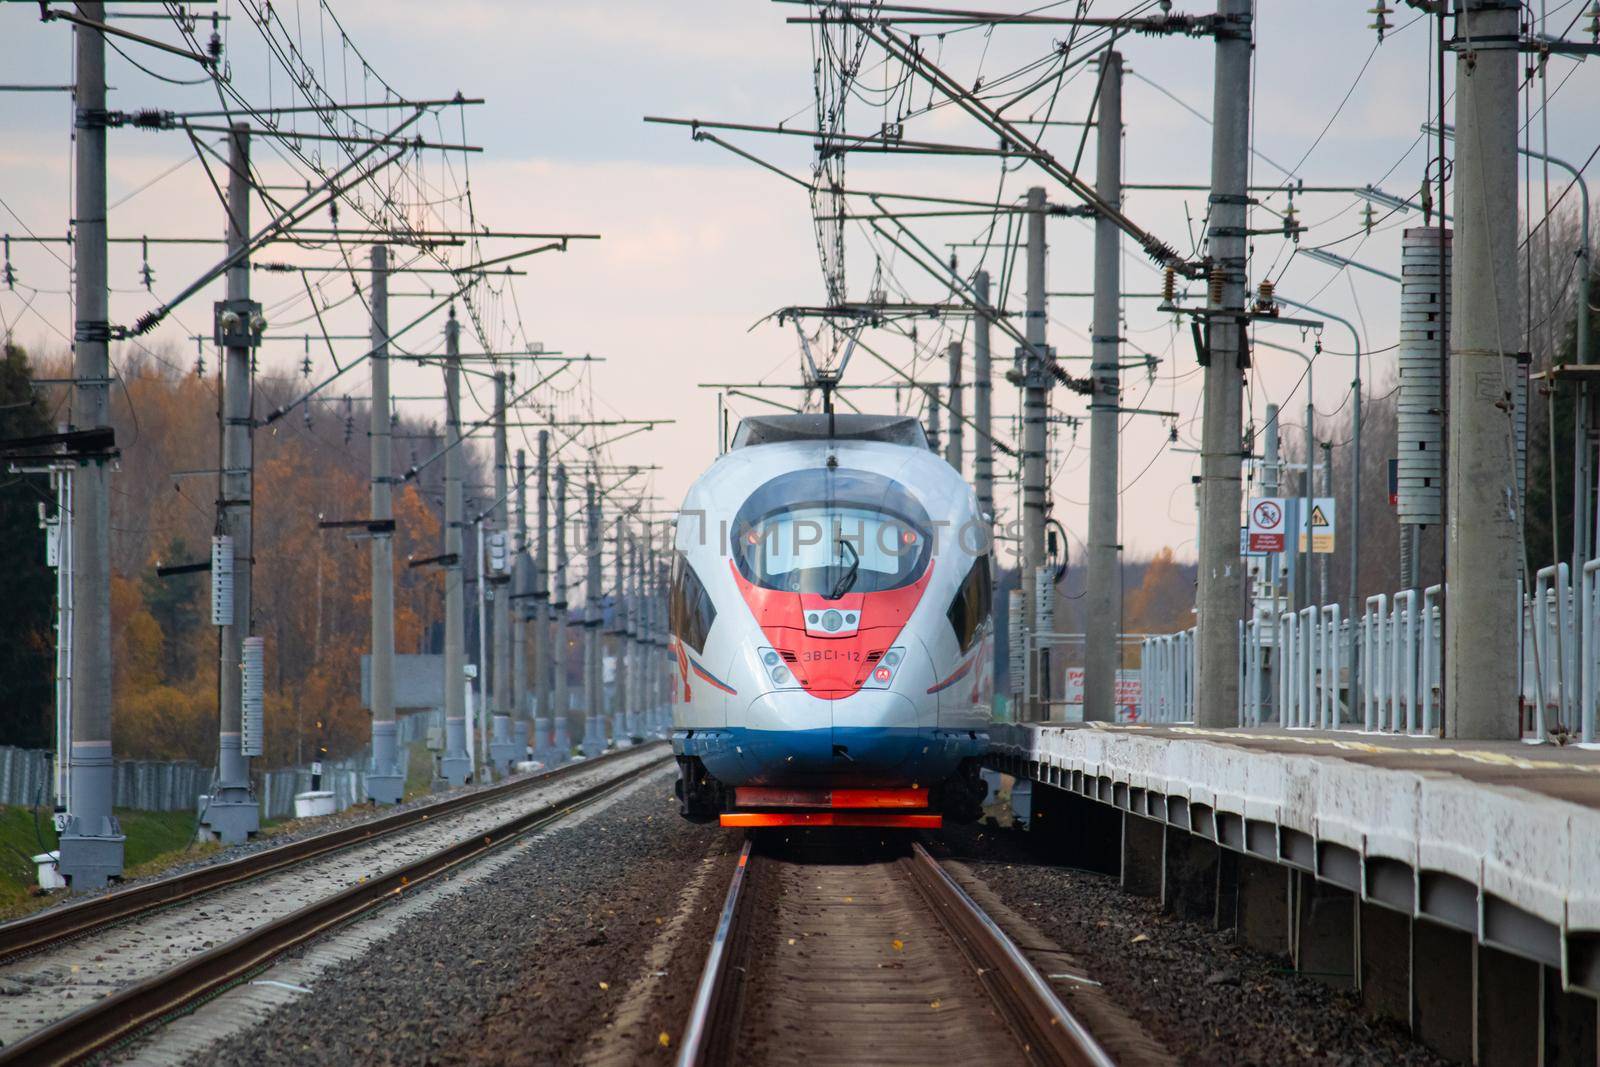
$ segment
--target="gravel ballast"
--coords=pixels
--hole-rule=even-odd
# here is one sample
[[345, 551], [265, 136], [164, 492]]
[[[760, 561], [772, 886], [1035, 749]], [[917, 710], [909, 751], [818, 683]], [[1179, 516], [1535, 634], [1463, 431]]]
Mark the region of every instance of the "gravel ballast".
[[1411, 1037], [1402, 1026], [1363, 1015], [1356, 996], [1289, 971], [1287, 962], [1237, 945], [1233, 933], [1162, 914], [1158, 902], [1124, 892], [1114, 877], [1058, 865], [1020, 830], [973, 826], [948, 828], [939, 835], [938, 855], [957, 860], [1013, 910], [1082, 962], [1090, 978], [1148, 1028], [1152, 1036], [1185, 1064], [1204, 1065], [1440, 1065], [1450, 1063]]
[[[710, 892], [685, 894], [710, 855], [734, 862], [724, 830], [685, 823], [676, 815], [671, 772], [656, 772], [640, 787], [551, 829], [487, 880], [403, 922], [364, 956], [341, 963], [318, 978], [312, 993], [287, 1003], [262, 1023], [209, 1048], [203, 1060], [254, 1064], [565, 1063], [593, 1056], [614, 1015], [628, 1005], [630, 1024], [604, 1059], [632, 1063], [651, 1048], [668, 1058], [692, 993], [709, 928], [675, 917], [685, 896], [720, 898], [724, 874], [710, 872], [699, 878]], [[681, 950], [669, 952], [663, 969], [658, 943], [670, 925]], [[636, 985], [652, 978], [648, 1010], [638, 1011]], [[668, 982], [653, 976], [665, 968]]]

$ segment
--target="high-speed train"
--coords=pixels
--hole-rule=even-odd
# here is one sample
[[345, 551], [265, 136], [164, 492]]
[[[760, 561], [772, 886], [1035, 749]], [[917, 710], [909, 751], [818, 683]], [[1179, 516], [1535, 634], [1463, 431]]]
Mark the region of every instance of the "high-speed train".
[[942, 817], [976, 819], [985, 793], [977, 763], [987, 745], [993, 683], [989, 523], [961, 475], [930, 449], [921, 424], [913, 417], [848, 414], [801, 414], [745, 418], [724, 455], [690, 488], [677, 520], [670, 612], [672, 647], [678, 666], [672, 743], [679, 762], [678, 798], [683, 816], [733, 826], [817, 825], [938, 826]]

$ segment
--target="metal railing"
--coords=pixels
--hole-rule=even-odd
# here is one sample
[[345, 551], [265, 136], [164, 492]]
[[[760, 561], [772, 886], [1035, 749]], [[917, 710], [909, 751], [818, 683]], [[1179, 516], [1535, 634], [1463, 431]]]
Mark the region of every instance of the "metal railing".
[[[1275, 724], [1291, 729], [1353, 730], [1435, 737], [1442, 729], [1444, 587], [1369, 596], [1357, 620], [1342, 619], [1339, 605], [1321, 605], [1240, 623], [1240, 726]], [[1600, 707], [1600, 559], [1585, 564], [1575, 584], [1568, 564], [1554, 564], [1537, 571], [1531, 595], [1522, 595], [1520, 653], [1515, 668], [1526, 735], [1595, 744]], [[1144, 640], [1143, 685], [1149, 721], [1187, 721], [1193, 717], [1193, 630]]]
[[1141, 666], [1142, 720], [1151, 723], [1193, 722], [1195, 718], [1195, 644], [1197, 628], [1177, 633], [1144, 638], [1141, 647]]

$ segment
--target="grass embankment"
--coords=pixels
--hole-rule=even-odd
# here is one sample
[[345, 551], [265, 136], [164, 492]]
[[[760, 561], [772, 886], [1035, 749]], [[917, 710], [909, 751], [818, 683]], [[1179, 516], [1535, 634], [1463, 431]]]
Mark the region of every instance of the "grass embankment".
[[[30, 856], [57, 848], [57, 836], [48, 811], [21, 807], [0, 807], [0, 918], [8, 918], [34, 910], [48, 899], [30, 895], [37, 884], [37, 873]], [[116, 811], [125, 839], [125, 870], [129, 877], [156, 873], [182, 860], [209, 852], [217, 846], [195, 844], [195, 815], [191, 812]]]

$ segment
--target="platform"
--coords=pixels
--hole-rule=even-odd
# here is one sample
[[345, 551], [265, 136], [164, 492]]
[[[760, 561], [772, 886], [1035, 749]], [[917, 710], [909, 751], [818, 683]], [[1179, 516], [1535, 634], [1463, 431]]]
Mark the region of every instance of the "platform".
[[[1440, 986], [1461, 986], [1459, 1011], [1431, 1010], [1434, 1028], [1448, 1015], [1471, 1036], [1489, 986], [1501, 980], [1493, 959], [1505, 956], [1517, 987], [1545, 987], [1583, 1017], [1582, 1028], [1593, 1041], [1596, 996], [1600, 996], [1600, 752], [1546, 744], [1445, 742], [1439, 738], [1262, 728], [1213, 730], [1181, 725], [995, 724], [988, 765], [1054, 788], [1056, 818], [1072, 836], [1095, 824], [1101, 837], [1120, 831], [1120, 841], [1101, 842], [1115, 853], [1123, 880], [1167, 899], [1193, 871], [1216, 872], [1225, 852], [1232, 879], [1205, 872], [1199, 892], [1220, 922], [1261, 931], [1263, 946], [1299, 958], [1320, 940], [1329, 954], [1320, 965], [1359, 989], [1386, 967], [1410, 978], [1383, 1011], [1421, 1025], [1422, 1007]], [[1444, 952], [1433, 941], [1470, 935]], [[1337, 915], [1312, 922], [1308, 907]]]

